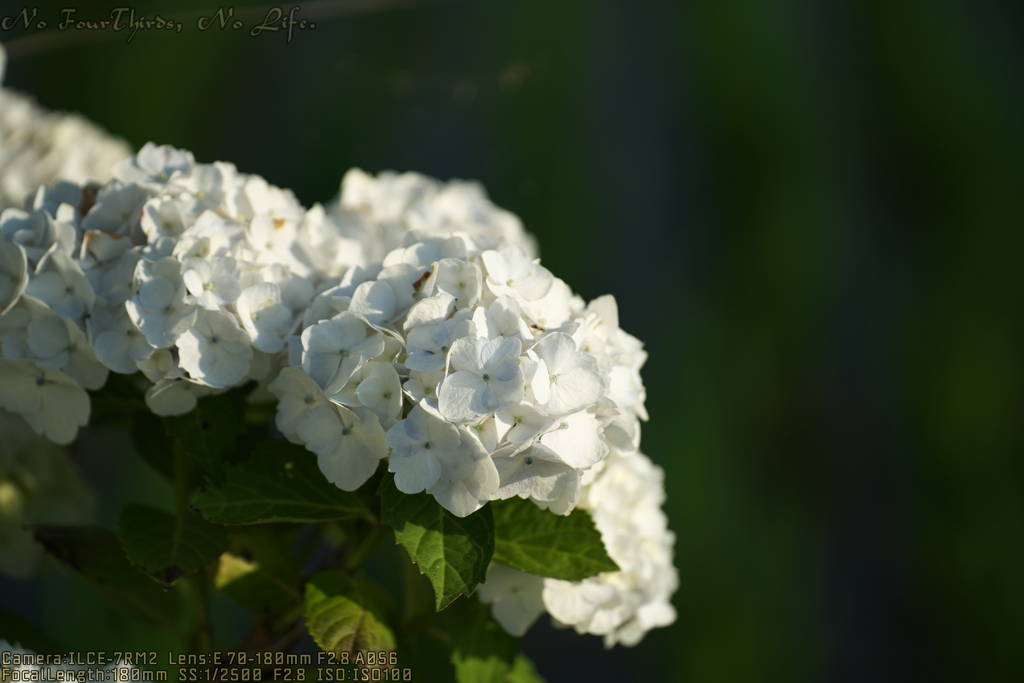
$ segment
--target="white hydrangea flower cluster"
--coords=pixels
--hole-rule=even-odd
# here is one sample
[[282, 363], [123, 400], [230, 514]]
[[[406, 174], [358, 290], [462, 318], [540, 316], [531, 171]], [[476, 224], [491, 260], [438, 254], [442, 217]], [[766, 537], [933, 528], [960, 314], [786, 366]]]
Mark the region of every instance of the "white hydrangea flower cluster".
[[[197, 164], [189, 152], [149, 143], [136, 155], [113, 166], [114, 180], [101, 188], [64, 182], [39, 189], [25, 209], [6, 209], [0, 218], [0, 407], [23, 416], [38, 432], [58, 443], [69, 443], [89, 418], [87, 390], [101, 389], [110, 370], [127, 375], [140, 370], [154, 383], [145, 396], [151, 409], [162, 415], [184, 414], [194, 408], [197, 397], [267, 376], [288, 339], [302, 326], [315, 293], [359, 283], [378, 273], [382, 267], [367, 260], [380, 235], [380, 224], [355, 212], [330, 215], [319, 205], [305, 211], [291, 192], [272, 186], [258, 176], [241, 174], [230, 163]], [[506, 234], [530, 244], [519, 223], [492, 205], [468, 184], [453, 183], [445, 201], [444, 226], [434, 226], [429, 233], [494, 247], [507, 245]], [[404, 219], [388, 233], [407, 242], [419, 239]]]
[[580, 504], [591, 510], [620, 571], [573, 584], [535, 577], [539, 604], [561, 622], [606, 637], [606, 642], [636, 643], [647, 629], [675, 618], [667, 601], [677, 581], [671, 563], [672, 538], [660, 510], [660, 472], [638, 450], [646, 396], [639, 372], [647, 357], [639, 341], [619, 328], [615, 298], [606, 295], [587, 304], [536, 260], [534, 242], [515, 216], [492, 205], [475, 183], [442, 183], [417, 175], [347, 173], [335, 204], [304, 209], [293, 194], [223, 162], [197, 164], [189, 152], [148, 143], [138, 154], [113, 166], [113, 180], [101, 188], [62, 181], [39, 189], [23, 210], [11, 208], [0, 213], [0, 405], [58, 444], [69, 443], [89, 418], [88, 391], [103, 387], [109, 371], [128, 374], [141, 370], [152, 383], [145, 400], [157, 415], [178, 415], [194, 409], [197, 398], [257, 379], [279, 400], [275, 423], [283, 436], [315, 453], [327, 479], [350, 491], [368, 481], [385, 458], [401, 492], [427, 492], [457, 516], [467, 516], [490, 501], [518, 496], [561, 515]]
[[[606, 295], [587, 305], [518, 245], [495, 248], [461, 234], [433, 237], [407, 232], [406, 245], [391, 252], [377, 266], [353, 270], [339, 285], [321, 292], [304, 314], [301, 332], [289, 340], [289, 367], [268, 387], [280, 400], [277, 424], [283, 435], [319, 455], [321, 470], [339, 487], [353, 491], [372, 475], [381, 459], [388, 457], [397, 488], [406, 493], [428, 492], [457, 516], [469, 515], [490, 500], [519, 496], [562, 515], [576, 506], [582, 474], [605, 458], [611, 445], [635, 449], [639, 436], [638, 418], [646, 418], [639, 368], [647, 357], [637, 340], [619, 329], [614, 299]], [[403, 412], [403, 393], [411, 409]]]
[[[39, 186], [61, 179], [77, 183], [110, 181], [112, 165], [133, 153], [125, 141], [113, 137], [80, 115], [47, 111], [39, 106], [29, 97], [6, 88], [0, 88], [0, 210], [22, 206], [26, 197]], [[6, 55], [0, 45], [0, 82], [2, 82], [6, 63]]]
[[16, 578], [28, 578], [37, 566], [43, 551], [25, 525], [44, 524], [80, 524], [89, 518], [93, 498], [81, 482], [65, 451], [34, 435], [23, 421], [0, 411], [0, 533], [0, 573]]
[[[374, 177], [358, 169], [350, 169], [342, 179], [340, 195], [326, 207], [327, 214], [334, 218], [344, 236], [358, 243], [366, 262], [381, 262], [387, 254], [405, 244], [406, 236], [411, 232], [425, 238], [447, 237], [454, 232], [465, 233], [481, 252], [493, 244], [519, 244], [532, 260], [538, 256], [535, 237], [525, 231], [517, 216], [496, 206], [489, 199], [480, 183], [456, 180], [444, 183], [415, 172], [396, 173], [384, 172]], [[328, 255], [334, 250], [352, 250], [353, 244], [337, 243], [332, 235], [332, 240], [316, 246]]]
[[580, 505], [591, 512], [606, 548], [621, 570], [617, 572], [608, 572], [577, 582], [541, 577], [496, 564], [489, 568], [487, 582], [478, 589], [479, 599], [492, 605], [492, 615], [510, 633], [521, 637], [543, 612], [550, 612], [556, 625], [571, 626], [579, 633], [603, 636], [606, 648], [619, 643], [629, 646], [638, 645], [648, 630], [673, 623], [677, 615], [669, 600], [678, 586], [678, 573], [673, 564], [674, 533], [667, 528], [667, 519], [660, 507], [664, 501], [663, 471], [641, 452], [622, 452], [614, 449], [608, 458], [588, 473], [581, 492]]
[[[84, 665], [69, 662], [70, 655], [39, 655], [35, 652], [23, 647], [17, 642], [13, 644], [4, 639], [0, 639], [0, 661], [10, 661], [12, 664], [0, 665], [3, 669], [19, 673], [17, 680], [23, 681], [34, 680], [75, 681], [83, 682], [89, 680], [118, 681], [139, 680], [140, 673], [133, 664], [113, 662], [104, 666]], [[2, 680], [13, 680], [9, 673]], [[1, 656], [10, 652], [5, 658]], [[61, 662], [54, 665], [54, 661]]]

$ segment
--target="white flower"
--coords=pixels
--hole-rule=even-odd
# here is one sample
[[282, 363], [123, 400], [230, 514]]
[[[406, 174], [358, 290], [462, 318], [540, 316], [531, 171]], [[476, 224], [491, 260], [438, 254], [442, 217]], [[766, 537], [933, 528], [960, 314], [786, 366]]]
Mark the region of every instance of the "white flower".
[[492, 614], [496, 621], [510, 634], [520, 638], [546, 609], [542, 596], [545, 579], [539, 576], [521, 571], [492, 562], [488, 568], [486, 582], [480, 585], [477, 591], [478, 598], [485, 603], [492, 604]]
[[58, 314], [76, 320], [92, 309], [95, 302], [95, 292], [77, 263], [64, 252], [53, 246], [40, 261], [32, 278], [25, 289], [25, 293], [45, 302]]
[[135, 294], [134, 271], [142, 257], [141, 250], [131, 248], [131, 241], [125, 237], [120, 237], [97, 231], [84, 234], [81, 258], [78, 264], [84, 269], [86, 277], [96, 293], [98, 298], [102, 298], [101, 305], [118, 306]]
[[129, 235], [139, 223], [143, 207], [149, 196], [148, 192], [140, 186], [112, 181], [97, 193], [95, 203], [82, 220], [82, 230], [87, 231], [97, 230], [120, 235]]
[[[413, 266], [416, 271], [424, 271], [431, 270], [434, 263], [450, 257], [463, 262], [467, 256], [464, 240], [454, 237], [442, 240], [419, 234], [409, 233], [403, 241], [403, 247], [393, 250], [384, 257], [383, 266], [385, 268], [402, 264]], [[423, 273], [426, 279], [436, 278], [436, 271]]]
[[342, 179], [340, 205], [351, 210], [364, 210], [375, 218], [382, 220], [394, 220], [399, 218], [404, 210], [417, 198], [435, 189], [436, 183], [427, 177], [414, 173], [404, 173], [400, 175], [393, 172], [383, 172], [375, 179], [359, 169], [350, 169]]
[[223, 217], [211, 211], [207, 210], [202, 213], [191, 227], [186, 230], [173, 247], [172, 255], [182, 259], [189, 256], [197, 258], [221, 258], [229, 255], [241, 239], [242, 232], [238, 223]]
[[472, 306], [478, 301], [482, 290], [482, 275], [479, 266], [471, 261], [452, 258], [446, 258], [437, 261], [435, 287], [439, 290], [455, 297], [457, 307], [460, 309]]
[[454, 253], [446, 247], [444, 255], [474, 258], [483, 250], [514, 244], [521, 246], [532, 257], [536, 255], [535, 242], [514, 215], [493, 205], [478, 183], [455, 180], [444, 184], [417, 173], [397, 173], [386, 171], [374, 178], [358, 169], [352, 169], [343, 177], [340, 197], [336, 204], [328, 207], [328, 213], [334, 217], [358, 224], [365, 235], [365, 249], [369, 259], [379, 259], [399, 246], [409, 246], [408, 241], [445, 240], [454, 237], [461, 241], [463, 253]]
[[331, 404], [315, 406], [297, 425], [298, 436], [306, 442], [306, 449], [318, 454], [318, 463], [326, 478], [341, 489], [352, 491], [358, 488], [374, 474], [381, 459], [387, 456], [388, 448], [383, 430], [373, 413], [363, 408], [357, 408], [355, 412], [340, 406]]
[[296, 221], [280, 217], [275, 218], [265, 213], [260, 213], [252, 218], [247, 236], [261, 263], [280, 263], [285, 264], [292, 268], [304, 268], [293, 252], [295, 238], [298, 227]]
[[17, 243], [23, 248], [29, 261], [33, 263], [37, 263], [53, 245], [58, 244], [57, 248], [68, 255], [74, 250], [76, 238], [75, 229], [66, 223], [54, 220], [45, 209], [37, 209], [29, 213], [20, 209], [8, 208], [0, 216], [0, 240]]
[[282, 303], [280, 286], [272, 283], [261, 283], [246, 288], [236, 302], [237, 311], [243, 327], [249, 333], [255, 347], [267, 353], [275, 353], [284, 349], [284, 336], [292, 322], [292, 311]]
[[119, 180], [126, 183], [135, 183], [159, 191], [171, 181], [189, 173], [196, 163], [191, 152], [177, 149], [169, 145], [158, 145], [148, 141], [137, 154], [115, 165], [112, 174]]
[[34, 210], [43, 209], [53, 217], [60, 213], [66, 217], [68, 209], [64, 205], [71, 209], [72, 213], [70, 220], [64, 221], [73, 227], [80, 227], [82, 213], [92, 206], [94, 197], [98, 186], [90, 185], [86, 188], [76, 183], [65, 180], [58, 180], [49, 185], [42, 185], [37, 188], [30, 202], [24, 195], [18, 202], [19, 207]]
[[38, 188], [62, 179], [76, 183], [91, 181], [105, 182], [109, 180], [111, 165], [133, 153], [124, 141], [113, 138], [80, 115], [48, 111], [37, 105], [31, 97], [3, 87], [0, 91], [0, 209], [23, 206], [25, 202]]
[[107, 379], [108, 369], [98, 361], [92, 347], [88, 342], [84, 333], [68, 319], [55, 315], [46, 315], [34, 319], [26, 328], [27, 344], [39, 367], [55, 370], [59, 369], [85, 389], [96, 390], [102, 388]]
[[78, 428], [87, 424], [90, 410], [88, 395], [76, 382], [60, 371], [41, 368], [31, 361], [0, 359], [0, 406], [10, 412], [20, 414], [37, 434], [42, 434], [55, 443], [65, 445], [73, 441], [77, 435]]
[[152, 382], [157, 382], [162, 379], [183, 377], [185, 373], [178, 365], [176, 353], [172, 353], [170, 349], [157, 349], [147, 358], [136, 363], [137, 368]]
[[580, 503], [590, 510], [611, 557], [622, 571], [603, 573], [577, 583], [546, 579], [543, 594], [544, 603], [553, 617], [564, 624], [571, 625], [580, 633], [590, 633], [603, 636], [607, 647], [620, 643], [627, 645], [636, 645], [649, 629], [673, 623], [676, 616], [670, 600], [678, 585], [678, 575], [672, 561], [674, 535], [667, 528], [667, 521], [660, 507], [664, 499], [663, 473], [641, 453], [618, 454], [613, 451], [598, 474], [586, 485]]
[[361, 381], [356, 389], [356, 397], [361, 404], [375, 414], [383, 426], [389, 428], [402, 413], [402, 388], [399, 377], [393, 366], [387, 363], [370, 361], [367, 365], [374, 363], [369, 376]]
[[126, 310], [122, 307], [112, 316], [106, 310], [101, 314], [94, 314], [87, 322], [97, 359], [113, 371], [122, 374], [132, 374], [138, 370], [137, 363], [150, 357], [154, 353], [154, 348], [132, 321]]
[[610, 369], [609, 388], [609, 397], [620, 407], [633, 413], [641, 420], [647, 420], [648, 416], [644, 404], [647, 395], [640, 376], [640, 369], [646, 361], [647, 354], [642, 348], [642, 343], [634, 337], [621, 330], [617, 330], [614, 348], [616, 352], [615, 365]]
[[[500, 487], [494, 495], [494, 499], [505, 499], [516, 495], [536, 501], [554, 501], [568, 494], [575, 504], [574, 491], [578, 490], [580, 482], [579, 472], [574, 468], [567, 465], [553, 452], [545, 446], [537, 444], [519, 452], [514, 446], [506, 446], [493, 453], [494, 462], [500, 477]], [[571, 508], [561, 513], [567, 515]]]
[[179, 201], [168, 198], [155, 197], [150, 199], [144, 204], [140, 217], [140, 224], [150, 244], [155, 243], [166, 238], [176, 239], [195, 223], [196, 217], [190, 210]]
[[403, 326], [407, 332], [416, 327], [427, 325], [436, 326], [446, 321], [453, 311], [456, 300], [452, 295], [440, 290], [436, 295], [422, 299], [411, 307], [405, 319]]
[[546, 331], [560, 331], [570, 333], [576, 328], [571, 322], [573, 297], [571, 290], [565, 282], [558, 278], [554, 278], [548, 293], [543, 297], [535, 301], [525, 302], [522, 307], [522, 314], [525, 320], [529, 322], [529, 327], [534, 336], [539, 335]]
[[126, 302], [126, 307], [134, 323], [145, 336], [148, 342], [156, 348], [166, 348], [172, 346], [181, 334], [195, 323], [198, 308], [193, 304], [186, 303], [186, 288], [178, 275], [179, 263], [172, 257], [165, 257], [152, 264], [146, 261], [139, 261], [136, 274], [139, 285], [137, 294]]
[[608, 454], [609, 448], [603, 437], [603, 431], [606, 421], [599, 420], [596, 416], [596, 409], [590, 408], [559, 418], [551, 428], [540, 437], [540, 442], [558, 455], [566, 464], [578, 469], [586, 469], [600, 461]]
[[456, 313], [453, 317], [437, 325], [426, 324], [414, 327], [407, 332], [407, 349], [408, 355], [405, 364], [409, 369], [424, 372], [436, 372], [445, 368], [447, 356], [456, 340], [468, 337], [476, 337], [477, 328], [473, 320], [473, 310], [465, 309]]
[[451, 367], [456, 370], [446, 378], [438, 388], [440, 410], [447, 419], [460, 422], [476, 420], [494, 411], [508, 409], [518, 404], [523, 397], [524, 377], [519, 359], [522, 343], [516, 338], [500, 338], [489, 341], [463, 338], [456, 341], [451, 349], [450, 358]]
[[531, 442], [537, 435], [546, 430], [553, 424], [552, 420], [529, 403], [524, 402], [515, 407], [496, 412], [495, 415], [499, 439], [500, 438], [516, 444]]
[[[592, 619], [596, 611], [604, 605], [614, 609], [614, 600], [617, 596], [616, 588], [601, 577], [577, 583], [554, 579], [546, 580], [543, 591], [543, 601], [548, 610], [556, 619], [565, 624], [587, 623]], [[585, 626], [582, 632], [587, 632]]]
[[327, 406], [330, 402], [313, 380], [298, 368], [283, 368], [277, 378], [270, 382], [268, 388], [279, 400], [275, 421], [277, 427], [285, 437], [294, 442], [298, 441], [298, 424], [311, 409], [320, 406]]
[[203, 209], [217, 210], [223, 202], [226, 179], [234, 176], [233, 167], [218, 162], [213, 164], [196, 164], [191, 170], [181, 173], [175, 173], [171, 184], [184, 190], [184, 196], [198, 204], [198, 207], [188, 206], [193, 212], [201, 213]]
[[499, 476], [496, 468], [486, 449], [475, 434], [464, 426], [459, 426], [460, 439], [466, 452], [470, 454], [475, 464], [469, 476], [461, 476], [463, 469], [444, 468], [441, 476], [435, 485], [427, 489], [443, 507], [459, 517], [464, 517], [481, 508], [492, 497], [499, 487]]
[[4, 242], [0, 241], [0, 317], [13, 307], [24, 292], [29, 280], [29, 276], [27, 258], [23, 248], [18, 243]]
[[478, 307], [474, 314], [474, 320], [482, 336], [487, 339], [493, 339], [497, 337], [516, 337], [523, 342], [532, 341], [533, 336], [527, 323], [522, 316], [522, 312], [517, 300], [504, 294], [492, 302], [488, 308]]
[[410, 412], [407, 418], [398, 422], [387, 431], [386, 439], [393, 452], [389, 460], [389, 471], [395, 473], [395, 482], [398, 489], [406, 493], [416, 493], [432, 487], [443, 477], [450, 481], [472, 477], [476, 470], [476, 462], [471, 452], [463, 443], [458, 428], [445, 420], [431, 400], [427, 399], [416, 405]]
[[348, 310], [359, 315], [372, 324], [382, 324], [391, 318], [395, 313], [397, 298], [390, 284], [382, 279], [371, 282], [364, 282], [359, 285], [353, 294]]
[[145, 395], [146, 404], [154, 414], [165, 417], [185, 415], [195, 409], [198, 398], [210, 394], [212, 389], [182, 377], [164, 377], [148, 388]]
[[210, 387], [225, 388], [240, 382], [249, 372], [253, 352], [249, 335], [239, 326], [233, 316], [220, 311], [201, 310], [194, 324], [179, 337], [176, 343], [179, 350], [179, 363], [193, 378]]
[[257, 274], [254, 269], [254, 264], [246, 264], [248, 268], [248, 273], [253, 276], [252, 281], [246, 281], [244, 286], [248, 287], [259, 283], [255, 277], [261, 278], [262, 283], [274, 284], [279, 287], [282, 302], [292, 310], [305, 308], [309, 305], [314, 296], [312, 285], [308, 279], [300, 277], [280, 264], [272, 264], [260, 267]]
[[369, 263], [371, 260], [366, 252], [369, 245], [363, 244], [368, 235], [363, 234], [364, 228], [363, 221], [353, 216], [328, 216], [322, 205], [318, 203], [308, 210], [301, 221], [296, 239], [296, 243], [312, 265], [314, 270], [329, 279], [340, 277], [349, 269]]
[[302, 334], [302, 368], [329, 394], [336, 393], [367, 360], [380, 354], [384, 349], [383, 335], [378, 332], [367, 336], [366, 324], [354, 314], [345, 312], [330, 320], [319, 323], [304, 330]]
[[193, 257], [185, 257], [182, 262], [182, 278], [190, 293], [201, 306], [209, 310], [218, 310], [222, 307], [235, 301], [242, 291], [238, 281], [238, 269], [234, 258], [223, 258], [201, 259]]
[[467, 427], [477, 438], [488, 453], [495, 451], [500, 440], [498, 433], [498, 426], [494, 416], [488, 416], [478, 423]]
[[411, 264], [403, 263], [382, 269], [378, 276], [378, 281], [388, 283], [396, 298], [395, 311], [404, 311], [410, 307], [416, 302], [431, 295], [432, 291], [426, 285], [432, 272], [428, 267], [418, 267]]
[[404, 390], [414, 403], [416, 403], [425, 398], [436, 398], [436, 393], [437, 387], [445, 376], [445, 371], [442, 369], [435, 372], [423, 372], [415, 370], [409, 370], [409, 378], [403, 385]]
[[80, 265], [87, 269], [102, 267], [108, 262], [117, 260], [124, 252], [132, 248], [132, 241], [127, 236], [108, 233], [97, 230], [92, 230], [83, 233], [79, 255]]
[[486, 251], [482, 253], [481, 258], [487, 270], [486, 284], [494, 296], [508, 295], [524, 301], [535, 301], [545, 296], [550, 289], [554, 278], [548, 270], [531, 260], [521, 246], [510, 246], [498, 251]]
[[593, 368], [593, 358], [577, 351], [575, 342], [571, 336], [563, 333], [554, 333], [543, 337], [529, 352], [538, 359], [538, 364], [530, 383], [533, 394], [542, 410], [551, 415], [560, 415], [577, 410], [595, 402], [603, 394], [604, 387], [600, 376]]
[[265, 214], [274, 219], [299, 220], [304, 212], [292, 191], [269, 185], [266, 180], [258, 176], [247, 176], [242, 184], [232, 187], [225, 197], [227, 215], [244, 220], [251, 220], [259, 214]]

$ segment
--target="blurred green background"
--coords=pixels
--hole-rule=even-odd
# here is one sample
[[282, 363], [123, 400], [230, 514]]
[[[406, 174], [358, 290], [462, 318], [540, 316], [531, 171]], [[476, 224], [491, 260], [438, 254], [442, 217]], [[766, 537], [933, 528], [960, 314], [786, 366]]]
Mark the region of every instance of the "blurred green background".
[[[1024, 5], [1017, 2], [921, 0], [623, 2], [528, 0], [505, 2], [362, 0], [300, 3], [299, 17], [315, 17], [316, 30], [250, 36], [246, 30], [196, 30], [195, 19], [216, 5], [168, 2], [133, 3], [137, 14], [157, 14], [185, 23], [181, 34], [138, 33], [134, 38], [13, 30], [0, 35], [11, 51], [6, 85], [33, 94], [47, 108], [78, 111], [139, 147], [149, 140], [191, 149], [199, 161], [227, 160], [294, 191], [305, 205], [332, 198], [346, 168], [416, 170], [442, 178], [479, 178], [496, 203], [517, 213], [538, 237], [545, 265], [587, 299], [609, 292], [617, 296], [622, 327], [646, 342], [649, 423], [644, 427], [642, 449], [664, 468], [680, 578], [675, 626], [650, 633], [640, 646], [604, 652], [598, 639], [537, 624], [523, 646], [548, 681], [1018, 681], [1024, 668], [1024, 370], [1021, 351], [1024, 340]], [[0, 609], [18, 612], [68, 647], [130, 648], [141, 637], [118, 622], [105, 623], [52, 566], [39, 582], [0, 581]], [[170, 494], [143, 463], [118, 455], [81, 455], [94, 486], [137, 501]], [[79, 18], [103, 18], [116, 3], [77, 5]], [[57, 25], [61, 3], [38, 3], [39, 16]], [[103, 497], [97, 513], [111, 527], [117, 510]], [[5, 1], [3, 15], [23, 6]]]

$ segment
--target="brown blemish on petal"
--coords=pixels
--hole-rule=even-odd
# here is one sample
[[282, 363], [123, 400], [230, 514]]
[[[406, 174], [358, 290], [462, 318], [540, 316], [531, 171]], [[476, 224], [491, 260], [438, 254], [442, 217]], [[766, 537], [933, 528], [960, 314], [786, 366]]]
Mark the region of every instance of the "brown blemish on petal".
[[83, 189], [82, 196], [83, 194], [82, 201], [78, 208], [80, 216], [85, 216], [96, 203], [96, 196], [100, 188], [100, 186], [93, 184], [88, 184]]
[[419, 291], [419, 290], [425, 281], [432, 273], [432, 271], [428, 271], [421, 276], [413, 285], [414, 290]]

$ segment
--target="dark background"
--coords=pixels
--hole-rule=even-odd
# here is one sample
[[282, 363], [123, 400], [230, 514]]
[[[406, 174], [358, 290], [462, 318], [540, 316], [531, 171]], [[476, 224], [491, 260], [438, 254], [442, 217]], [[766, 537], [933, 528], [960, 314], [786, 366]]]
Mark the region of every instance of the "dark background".
[[[1024, 3], [932, 0], [619, 2], [540, 0], [505, 2], [357, 0], [300, 4], [299, 18], [315, 16], [316, 30], [284, 34], [195, 28], [197, 11], [218, 8], [198, 2], [135, 3], [136, 12], [181, 20], [183, 33], [89, 36], [84, 32], [3, 32], [11, 54], [6, 85], [31, 93], [47, 108], [80, 112], [137, 147], [150, 140], [190, 149], [199, 161], [227, 160], [294, 191], [305, 205], [331, 199], [346, 168], [415, 170], [439, 177], [480, 179], [496, 203], [515, 212], [539, 239], [544, 264], [586, 298], [615, 294], [623, 328], [646, 342], [648, 409], [642, 447], [666, 472], [669, 523], [676, 533], [678, 623], [649, 634], [641, 646], [603, 651], [599, 640], [537, 624], [522, 647], [549, 681], [1006, 681], [1024, 672], [1024, 366], [1024, 224]], [[78, 594], [59, 568], [48, 566], [40, 582], [0, 582], [0, 608], [16, 609], [70, 649], [129, 649], [146, 637]], [[93, 484], [120, 501], [170, 495], [144, 465], [77, 449]], [[77, 19], [104, 18], [113, 3], [78, 6]], [[57, 25], [60, 3], [38, 4], [39, 16]], [[112, 527], [117, 508], [101, 497], [98, 518]], [[2, 14], [15, 14], [23, 5], [4, 1]]]

